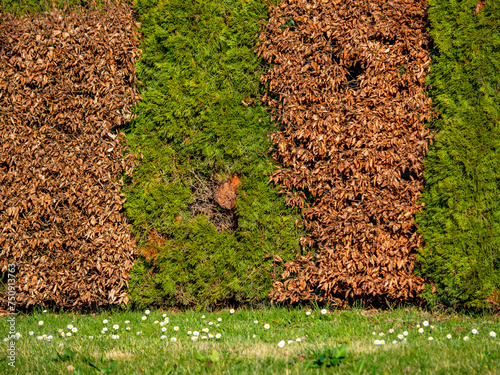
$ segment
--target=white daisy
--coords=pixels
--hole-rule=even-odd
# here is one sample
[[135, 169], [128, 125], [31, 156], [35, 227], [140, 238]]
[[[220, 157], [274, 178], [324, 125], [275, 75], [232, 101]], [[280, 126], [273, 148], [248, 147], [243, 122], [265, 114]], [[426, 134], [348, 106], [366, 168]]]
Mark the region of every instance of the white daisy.
[[215, 336], [215, 338], [220, 339], [221, 338], [221, 334], [219, 333], [218, 332]]
[[132, 329], [130, 327], [126, 327], [126, 330], [129, 331]]
[[389, 333], [394, 333], [394, 329], [390, 328], [392, 329], [389, 329]]
[[404, 337], [402, 334], [398, 334], [397, 338], [398, 336], [398, 339], [402, 340]]
[[106, 320], [105, 318], [103, 321], [103, 324], [107, 324], [108, 322], [107, 318]]
[[40, 341], [44, 339], [43, 338], [42, 336], [38, 336], [37, 339], [38, 340]]
[[266, 323], [264, 326], [265, 329], [270, 329], [270, 325]]
[[107, 327], [103, 327], [102, 330], [103, 331], [105, 332], [109, 329]]
[[192, 335], [192, 331], [188, 331], [187, 333], [188, 335]]
[[174, 328], [174, 331], [178, 331], [179, 329], [179, 327], [178, 326], [174, 326], [173, 330]]
[[207, 339], [207, 336], [201, 336], [201, 339]]
[[295, 341], [297, 342], [301, 342], [301, 338], [299, 337], [298, 339], [297, 337]]
[[66, 327], [70, 330], [73, 328], [73, 325], [70, 324]]
[[148, 315], [150, 314], [150, 310], [145, 310], [145, 314]]
[[218, 318], [217, 321], [220, 322], [222, 321], [222, 318]]
[[472, 329], [472, 333], [474, 334], [478, 334], [478, 330], [476, 329]]
[[234, 309], [230, 309], [230, 313], [232, 314], [236, 311]]
[[128, 324], [131, 322], [128, 320], [127, 320], [123, 323]]
[[211, 326], [212, 324], [213, 326], [213, 322], [209, 321], [211, 322], [207, 323]]
[[167, 338], [167, 336], [163, 335], [159, 338], [161, 339], [162, 339], [162, 340]]
[[311, 315], [311, 311], [308, 311], [307, 310], [306, 315], [310, 316], [308, 315]]
[[158, 324], [160, 322], [157, 320], [153, 322], [155, 323], [153, 324]]
[[142, 331], [138, 331], [136, 334], [138, 335], [142, 335]]
[[89, 336], [89, 339], [93, 339], [94, 337], [93, 336]]
[[176, 342], [178, 340], [174, 337], [173, 337], [169, 340], [172, 342]]
[[210, 332], [209, 331], [209, 329], [207, 328], [203, 328], [202, 331], [206, 333]]
[[496, 332], [492, 331], [489, 333], [490, 337], [494, 337], [492, 338], [496, 337]]
[[467, 337], [466, 335], [463, 339], [464, 341], [468, 341], [469, 339], [468, 335]]
[[213, 338], [214, 337], [213, 334], [208, 334], [208, 335], [209, 338]]
[[429, 327], [429, 322], [428, 321], [424, 321], [423, 324], [423, 326], [427, 327], [428, 325]]
[[143, 315], [142, 320], [146, 320], [147, 318], [148, 317], [144, 316]]
[[423, 328], [419, 328], [418, 332], [419, 330], [419, 333], [423, 333], [424, 331], [424, 329]]
[[404, 331], [403, 334], [404, 336], [408, 336], [408, 332], [406, 331]]
[[34, 332], [33, 331], [29, 331], [29, 335], [32, 336], [33, 336]]
[[393, 344], [397, 344], [398, 342], [399, 341], [395, 340], [394, 339]]
[[41, 327], [44, 323], [43, 321], [39, 321], [38, 323]]
[[192, 335], [191, 340], [194, 341], [198, 340], [198, 336], [193, 336]]
[[201, 315], [203, 316], [200, 318], [205, 319], [205, 315]]
[[447, 336], [446, 336], [449, 340], [450, 338], [451, 340], [452, 336], [451, 334], [447, 334]]
[[78, 330], [76, 327], [73, 327], [72, 330], [72, 332], [76, 333]]
[[283, 340], [279, 342], [278, 345], [281, 349], [282, 348], [285, 346], [285, 341]]
[[433, 337], [429, 337], [428, 339], [429, 341], [433, 341]]
[[162, 327], [161, 331], [162, 330], [164, 332], [168, 329], [166, 327]]
[[199, 336], [199, 332], [197, 331], [193, 331], [193, 336]]
[[72, 336], [72, 333], [71, 332], [67, 332], [66, 335], [68, 337]]
[[326, 313], [327, 315], [327, 310], [326, 309], [322, 309], [321, 312], [321, 314], [325, 315]]
[[161, 316], [165, 318], [167, 317], [167, 314], [165, 313]]

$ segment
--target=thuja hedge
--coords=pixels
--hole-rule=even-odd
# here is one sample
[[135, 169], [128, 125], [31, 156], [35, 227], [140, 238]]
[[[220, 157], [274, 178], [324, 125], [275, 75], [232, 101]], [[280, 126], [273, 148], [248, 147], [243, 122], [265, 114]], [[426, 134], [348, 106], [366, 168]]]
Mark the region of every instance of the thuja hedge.
[[[131, 223], [131, 231], [139, 238], [140, 257], [132, 270], [129, 285], [129, 298], [137, 308], [148, 305], [206, 307], [225, 304], [258, 303], [267, 299], [274, 277], [281, 275], [282, 269], [275, 259], [292, 260], [300, 250], [299, 241], [302, 231], [296, 224], [300, 221], [300, 214], [285, 206], [284, 198], [268, 181], [275, 167], [269, 155], [271, 144], [269, 136], [274, 129], [266, 109], [259, 99], [262, 93], [259, 80], [263, 66], [253, 51], [260, 23], [267, 18], [268, 2], [252, 0], [211, 0], [197, 1], [171, 0], [137, 0], [135, 6], [143, 35], [142, 56], [137, 66], [138, 79], [143, 83], [142, 100], [135, 109], [137, 116], [125, 130], [131, 150], [143, 155], [131, 181], [126, 181], [126, 213]], [[231, 178], [242, 181], [237, 187], [236, 208], [220, 205], [216, 198], [221, 185]]]
[[500, 1], [479, 2], [475, 0], [458, 1], [454, 0], [430, 0], [429, 14], [435, 50], [429, 76], [430, 94], [441, 116], [433, 125], [438, 133], [425, 161], [425, 190], [421, 198], [425, 205], [421, 214], [417, 215], [417, 221], [426, 246], [420, 250], [421, 273], [429, 281], [424, 297], [432, 304], [477, 308], [498, 305], [500, 288], [500, 88]]

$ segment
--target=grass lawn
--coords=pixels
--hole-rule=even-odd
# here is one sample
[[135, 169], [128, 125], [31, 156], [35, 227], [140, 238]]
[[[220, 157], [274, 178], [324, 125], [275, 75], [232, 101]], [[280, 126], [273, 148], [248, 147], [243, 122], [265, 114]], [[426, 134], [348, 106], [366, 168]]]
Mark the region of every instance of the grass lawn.
[[[7, 350], [10, 343], [2, 339], [0, 373], [31, 374], [238, 374], [313, 374], [322, 373], [367, 374], [500, 374], [500, 317], [491, 315], [475, 316], [433, 313], [413, 307], [382, 311], [354, 308], [346, 310], [268, 307], [260, 310], [244, 309], [235, 311], [225, 310], [207, 313], [193, 311], [179, 312], [154, 310], [137, 312], [117, 311], [86, 315], [37, 311], [29, 315], [18, 315], [15, 320], [15, 330], [22, 336], [15, 340], [15, 368], [8, 365]], [[1, 339], [8, 335], [10, 323], [4, 316], [0, 321]]]

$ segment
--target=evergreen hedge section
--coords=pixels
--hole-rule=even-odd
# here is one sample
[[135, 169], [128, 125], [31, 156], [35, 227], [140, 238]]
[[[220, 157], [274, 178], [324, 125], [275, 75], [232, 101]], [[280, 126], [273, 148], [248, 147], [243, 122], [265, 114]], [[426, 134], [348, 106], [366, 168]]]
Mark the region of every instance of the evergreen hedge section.
[[148, 305], [209, 307], [223, 304], [256, 303], [267, 300], [274, 279], [283, 272], [280, 260], [287, 261], [297, 256], [300, 250], [299, 239], [302, 234], [299, 211], [287, 208], [279, 191], [267, 182], [276, 167], [268, 154], [271, 144], [269, 135], [274, 128], [266, 109], [259, 99], [262, 93], [259, 80], [263, 66], [253, 51], [260, 23], [266, 20], [269, 3], [262, 1], [226, 1], [138, 0], [135, 4], [143, 35], [142, 57], [137, 66], [137, 74], [143, 85], [142, 100], [135, 110], [137, 116], [126, 130], [127, 141], [132, 151], [142, 154], [143, 158], [125, 188], [127, 201], [124, 205], [134, 233], [139, 239], [140, 256], [131, 273], [128, 296], [137, 308]]
[[441, 117], [432, 125], [438, 131], [435, 143], [430, 149], [424, 165], [426, 185], [422, 198], [425, 205], [421, 214], [417, 215], [417, 222], [426, 246], [419, 250], [421, 273], [429, 282], [423, 295], [431, 305], [464, 306], [470, 308], [482, 308], [490, 306], [499, 306], [500, 276], [500, 84], [500, 3], [496, 1], [478, 2], [474, 0], [461, 1], [451, 0], [430, 0], [429, 16], [435, 47], [429, 78], [431, 86], [430, 94]]

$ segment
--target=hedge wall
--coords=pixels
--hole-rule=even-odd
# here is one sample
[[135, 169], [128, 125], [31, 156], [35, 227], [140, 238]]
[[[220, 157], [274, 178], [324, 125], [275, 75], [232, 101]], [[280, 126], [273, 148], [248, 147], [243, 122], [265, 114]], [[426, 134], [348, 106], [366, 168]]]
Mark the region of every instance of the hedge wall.
[[300, 220], [298, 213], [287, 207], [279, 193], [268, 181], [275, 168], [268, 154], [271, 144], [269, 136], [273, 129], [269, 116], [259, 99], [261, 87], [259, 83], [262, 67], [259, 59], [252, 50], [261, 20], [267, 17], [268, 3], [261, 1], [226, 1], [138, 0], [135, 5], [143, 34], [142, 57], [137, 66], [137, 73], [143, 84], [142, 100], [135, 110], [137, 117], [126, 131], [128, 143], [133, 151], [142, 153], [143, 157], [126, 189], [127, 201], [124, 206], [132, 223], [132, 231], [138, 236], [141, 254], [131, 273], [129, 296], [136, 306], [210, 306], [241, 302], [252, 303], [266, 300], [274, 280], [282, 271], [280, 260], [288, 261], [299, 253], [299, 238], [302, 232], [297, 226]]
[[428, 283], [424, 296], [431, 304], [458, 305], [474, 308], [499, 305], [498, 295], [500, 290], [500, 77], [500, 3], [496, 1], [478, 2], [474, 0], [461, 1], [451, 0], [430, 0], [429, 14], [435, 47], [429, 78], [431, 86], [430, 94], [441, 116], [433, 125], [438, 132], [435, 144], [431, 147], [425, 162], [425, 191], [421, 197], [425, 205], [422, 213], [416, 217], [425, 245], [420, 251], [421, 274], [427, 278]]

